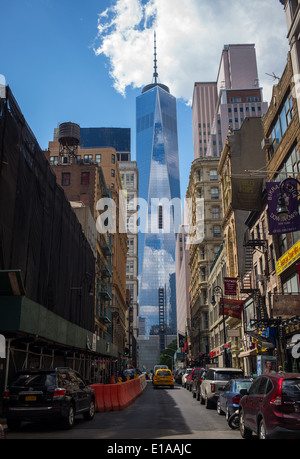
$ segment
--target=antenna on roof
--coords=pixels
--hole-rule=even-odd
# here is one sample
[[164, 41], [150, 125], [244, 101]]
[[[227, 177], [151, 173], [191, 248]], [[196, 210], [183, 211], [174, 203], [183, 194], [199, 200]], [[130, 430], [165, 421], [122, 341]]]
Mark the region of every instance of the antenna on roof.
[[157, 69], [157, 55], [156, 38], [156, 31], [154, 31], [154, 71], [153, 75], [155, 84], [157, 83], [158, 76]]

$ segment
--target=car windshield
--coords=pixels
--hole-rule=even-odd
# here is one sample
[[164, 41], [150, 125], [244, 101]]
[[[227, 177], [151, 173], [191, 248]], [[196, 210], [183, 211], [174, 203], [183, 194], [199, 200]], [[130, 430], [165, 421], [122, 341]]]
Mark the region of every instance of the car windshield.
[[54, 390], [56, 383], [56, 374], [54, 373], [49, 374], [45, 373], [37, 374], [28, 374], [21, 373], [11, 386], [18, 387], [31, 387], [36, 390], [45, 388], [48, 390]]
[[237, 381], [236, 384], [236, 392], [240, 392], [243, 389], [249, 390], [250, 386], [252, 385], [252, 381]]
[[287, 401], [300, 402], [300, 379], [285, 379], [284, 381], [283, 379], [282, 389], [282, 393], [284, 401]]
[[157, 376], [171, 376], [171, 371], [169, 370], [161, 370], [157, 371]]
[[241, 378], [241, 372], [233, 373], [235, 372], [228, 372], [224, 371], [220, 372], [219, 371], [215, 373], [215, 380], [218, 381], [227, 381], [231, 379], [234, 379]]

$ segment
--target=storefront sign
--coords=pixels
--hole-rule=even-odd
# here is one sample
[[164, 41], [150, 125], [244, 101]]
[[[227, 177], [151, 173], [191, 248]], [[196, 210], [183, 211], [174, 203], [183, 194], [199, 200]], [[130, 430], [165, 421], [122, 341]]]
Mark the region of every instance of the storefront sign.
[[224, 294], [227, 296], [236, 296], [237, 292], [237, 278], [227, 277], [225, 277], [224, 280]]
[[295, 360], [296, 359], [300, 358], [300, 336], [299, 334], [292, 336], [292, 345], [293, 343], [292, 352], [292, 356]]
[[284, 271], [290, 266], [297, 261], [300, 257], [300, 239], [293, 247], [280, 258], [276, 264], [276, 272], [278, 276], [280, 274]]
[[292, 295], [289, 294], [285, 295], [274, 295], [273, 298], [273, 312], [274, 316], [280, 316], [285, 315], [289, 316], [300, 315], [300, 294], [296, 295]]
[[240, 300], [235, 300], [222, 298], [220, 299], [219, 310], [219, 314], [222, 315], [223, 313], [223, 307], [224, 309], [224, 315], [236, 318], [241, 319], [243, 309], [244, 301]]
[[262, 188], [263, 180], [255, 178], [231, 178], [232, 186], [232, 208], [240, 210], [260, 210], [262, 205]]
[[288, 210], [288, 215], [286, 220], [282, 221], [277, 214], [278, 201], [281, 193], [280, 190], [280, 182], [267, 182], [266, 185], [268, 208], [269, 235], [282, 234], [297, 231], [300, 229], [300, 217], [298, 208], [298, 204], [297, 193], [294, 194], [284, 195], [286, 202], [286, 206]]

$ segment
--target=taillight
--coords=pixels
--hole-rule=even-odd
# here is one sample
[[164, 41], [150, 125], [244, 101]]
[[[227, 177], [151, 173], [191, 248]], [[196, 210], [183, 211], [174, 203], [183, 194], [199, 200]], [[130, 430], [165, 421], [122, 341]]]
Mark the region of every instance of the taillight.
[[211, 392], [215, 392], [215, 384], [211, 383]]
[[235, 404], [239, 404], [240, 398], [241, 397], [233, 397], [232, 399], [232, 403]]
[[3, 399], [9, 399], [10, 398], [10, 394], [8, 389], [7, 391], [5, 391], [3, 395]]
[[276, 391], [273, 397], [270, 401], [270, 404], [277, 405], [281, 405], [282, 403], [282, 390], [283, 378], [281, 378], [278, 383], [278, 386]]
[[66, 390], [65, 389], [57, 388], [54, 390], [53, 397], [54, 398], [59, 398], [63, 397], [66, 393]]

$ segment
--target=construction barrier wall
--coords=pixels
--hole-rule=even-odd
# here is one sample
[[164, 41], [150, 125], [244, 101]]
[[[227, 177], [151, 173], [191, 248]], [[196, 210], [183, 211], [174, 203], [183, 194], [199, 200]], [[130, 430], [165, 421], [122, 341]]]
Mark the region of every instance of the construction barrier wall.
[[120, 383], [110, 384], [93, 384], [90, 386], [94, 389], [95, 395], [96, 412], [100, 412], [117, 411], [123, 410], [129, 406], [137, 397], [141, 395], [146, 387], [146, 379], [145, 374], [139, 378]]

